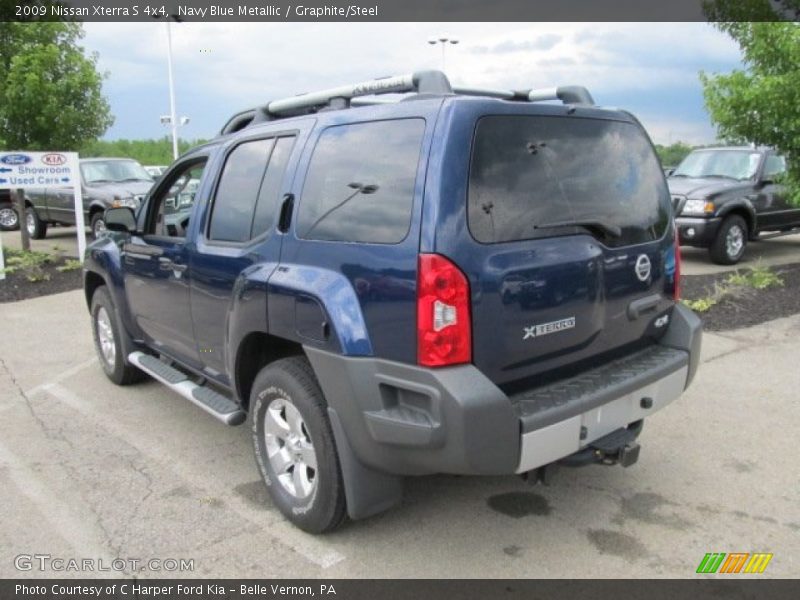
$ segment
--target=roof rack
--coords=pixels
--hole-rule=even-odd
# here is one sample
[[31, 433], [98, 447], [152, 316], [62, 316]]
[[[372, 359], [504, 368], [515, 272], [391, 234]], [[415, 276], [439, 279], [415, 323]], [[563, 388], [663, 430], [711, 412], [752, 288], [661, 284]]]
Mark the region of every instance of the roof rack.
[[489, 97], [515, 101], [536, 102], [550, 100], [560, 100], [566, 104], [595, 105], [591, 95], [583, 86], [566, 86], [536, 90], [504, 90], [451, 85], [446, 75], [440, 71], [432, 70], [397, 76], [380, 78], [360, 83], [342, 86], [269, 102], [262, 106], [245, 110], [233, 115], [222, 128], [220, 135], [236, 132], [252, 124], [293, 116], [313, 113], [322, 110], [341, 109], [357, 106], [391, 103], [399, 101], [375, 97], [383, 94], [458, 95]]

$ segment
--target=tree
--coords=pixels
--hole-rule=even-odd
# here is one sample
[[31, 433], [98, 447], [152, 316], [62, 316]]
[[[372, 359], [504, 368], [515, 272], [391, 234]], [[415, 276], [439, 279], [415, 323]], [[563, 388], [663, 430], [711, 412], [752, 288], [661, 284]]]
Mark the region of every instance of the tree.
[[655, 148], [663, 166], [668, 167], [676, 167], [692, 150], [692, 146], [680, 141], [667, 146], [657, 144]]
[[[159, 139], [148, 139], [134, 140], [120, 139], [111, 141], [107, 140], [97, 140], [83, 146], [80, 150], [81, 157], [119, 157], [134, 158], [144, 165], [168, 165], [172, 163], [172, 142], [167, 136]], [[203, 144], [207, 140], [179, 140], [179, 151], [183, 153], [196, 146]]]
[[[740, 46], [743, 57], [744, 69], [727, 74], [700, 74], [706, 106], [721, 138], [737, 143], [752, 143], [774, 147], [786, 156], [789, 170], [785, 180], [794, 203], [800, 205], [800, 91], [800, 26], [791, 22], [736, 22], [740, 18], [762, 18], [769, 7], [767, 0], [753, 0], [739, 3], [727, 0], [706, 4], [707, 14], [723, 21], [715, 25], [731, 36]], [[796, 9], [799, 0], [785, 0], [782, 4], [786, 11]], [[772, 13], [774, 19], [780, 16]]]
[[30, 23], [0, 22], [0, 48], [4, 49], [0, 56], [0, 146], [10, 149], [33, 150], [45, 150], [49, 149], [74, 150], [102, 135], [113, 122], [109, 105], [102, 93], [103, 75], [97, 72], [97, 55], [87, 55], [78, 43], [84, 34], [79, 23], [44, 22]]

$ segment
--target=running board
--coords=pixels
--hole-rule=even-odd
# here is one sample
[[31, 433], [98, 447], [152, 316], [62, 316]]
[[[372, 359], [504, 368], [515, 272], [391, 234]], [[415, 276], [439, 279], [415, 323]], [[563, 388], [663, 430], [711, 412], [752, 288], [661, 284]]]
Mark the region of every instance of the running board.
[[188, 375], [152, 356], [139, 351], [135, 351], [128, 355], [128, 361], [158, 381], [227, 425], [234, 426], [242, 424], [245, 420], [246, 416], [239, 406], [229, 399], [208, 387], [197, 385], [189, 379]]
[[791, 235], [795, 235], [800, 234], [800, 227], [796, 227], [786, 231], [771, 232], [769, 233], [760, 234], [756, 237], [756, 241], [763, 241], [768, 240], [774, 238], [786, 236]]

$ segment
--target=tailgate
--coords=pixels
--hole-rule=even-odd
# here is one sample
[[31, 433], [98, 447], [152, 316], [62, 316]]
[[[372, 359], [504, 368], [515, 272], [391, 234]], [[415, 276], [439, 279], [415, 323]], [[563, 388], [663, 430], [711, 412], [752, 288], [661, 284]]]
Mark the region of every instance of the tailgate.
[[609, 119], [510, 115], [479, 118], [473, 143], [468, 196], [468, 224], [474, 242], [451, 257], [472, 273], [473, 362], [497, 384], [507, 384], [550, 371], [587, 367], [582, 361], [598, 359], [631, 346], [640, 346], [666, 330], [674, 282], [674, 255], [670, 198], [659, 163], [644, 131], [634, 123]]

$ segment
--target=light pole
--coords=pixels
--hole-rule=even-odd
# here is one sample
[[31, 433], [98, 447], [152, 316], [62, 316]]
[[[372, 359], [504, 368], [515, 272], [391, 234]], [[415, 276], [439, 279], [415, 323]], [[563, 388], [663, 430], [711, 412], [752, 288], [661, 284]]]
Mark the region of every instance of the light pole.
[[179, 154], [177, 142], [178, 141], [177, 134], [177, 128], [188, 124], [190, 121], [189, 117], [183, 116], [178, 118], [176, 124], [171, 115], [161, 115], [160, 120], [161, 124], [170, 127], [172, 131], [173, 141], [173, 160], [177, 159]]
[[445, 35], [440, 35], [437, 37], [432, 37], [428, 39], [428, 44], [434, 46], [440, 43], [441, 47], [441, 51], [442, 71], [445, 71], [446, 67], [446, 47], [448, 44], [455, 45], [459, 43], [458, 39], [454, 37]]
[[171, 22], [167, 20], [166, 25], [168, 48], [168, 75], [170, 106], [170, 115], [161, 115], [160, 120], [162, 124], [170, 127], [171, 131], [173, 151], [173, 160], [177, 159], [179, 155], [178, 134], [178, 128], [189, 123], [190, 119], [187, 116], [177, 117], [174, 85], [173, 64], [171, 30]]

